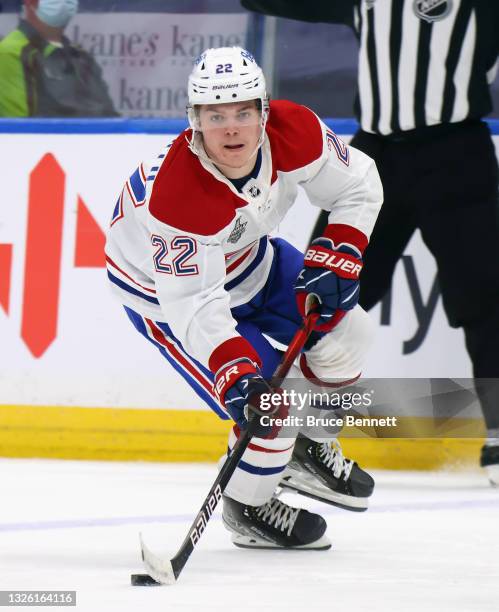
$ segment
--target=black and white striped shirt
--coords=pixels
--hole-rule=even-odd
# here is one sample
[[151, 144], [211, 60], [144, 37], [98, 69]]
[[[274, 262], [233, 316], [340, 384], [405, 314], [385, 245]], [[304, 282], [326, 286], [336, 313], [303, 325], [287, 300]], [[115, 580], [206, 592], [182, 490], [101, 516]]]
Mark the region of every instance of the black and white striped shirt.
[[243, 0], [242, 4], [248, 8], [275, 15], [309, 21], [345, 23], [353, 27], [359, 41], [358, 95], [356, 102], [356, 111], [363, 130], [384, 135], [445, 123], [481, 118], [492, 110], [489, 86], [495, 75], [499, 50], [499, 0], [319, 0], [309, 3], [298, 0]]

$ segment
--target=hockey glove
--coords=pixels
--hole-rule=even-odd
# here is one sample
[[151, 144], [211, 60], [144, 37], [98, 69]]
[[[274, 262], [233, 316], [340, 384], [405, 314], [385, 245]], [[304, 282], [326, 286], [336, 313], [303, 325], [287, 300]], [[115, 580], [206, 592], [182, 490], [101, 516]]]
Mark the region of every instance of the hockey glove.
[[301, 271], [295, 284], [295, 290], [299, 311], [305, 317], [308, 297], [313, 295], [319, 302], [318, 310], [320, 317], [317, 322], [316, 329], [320, 331], [328, 332], [338, 323], [347, 311], [355, 307], [359, 298], [359, 277], [362, 267], [362, 260], [360, 251], [353, 245], [343, 243], [336, 247], [331, 239], [322, 237], [313, 241], [305, 254], [304, 263], [305, 267]]
[[259, 422], [261, 416], [274, 416], [280, 418], [287, 416], [288, 408], [283, 402], [276, 401], [281, 394], [281, 390], [272, 389], [262, 376], [253, 362], [244, 359], [224, 366], [217, 373], [215, 377], [215, 391], [219, 399], [235, 422], [243, 430], [247, 428], [249, 419], [256, 419], [258, 422], [252, 423], [253, 435], [262, 438], [275, 438], [281, 427], [275, 427], [273, 423], [267, 424]]

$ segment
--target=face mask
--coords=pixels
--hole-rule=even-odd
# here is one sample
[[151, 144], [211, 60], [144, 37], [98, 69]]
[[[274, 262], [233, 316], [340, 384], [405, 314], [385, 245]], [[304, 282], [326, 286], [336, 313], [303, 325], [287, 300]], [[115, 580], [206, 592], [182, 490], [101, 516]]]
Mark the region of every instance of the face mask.
[[36, 13], [37, 17], [44, 23], [49, 26], [59, 28], [64, 28], [76, 13], [78, 9], [78, 0], [39, 0], [39, 4]]

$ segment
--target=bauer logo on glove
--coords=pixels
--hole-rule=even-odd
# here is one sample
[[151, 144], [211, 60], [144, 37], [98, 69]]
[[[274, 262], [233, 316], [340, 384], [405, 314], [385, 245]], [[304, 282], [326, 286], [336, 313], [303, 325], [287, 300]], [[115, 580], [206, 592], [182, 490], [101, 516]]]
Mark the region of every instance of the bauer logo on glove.
[[342, 318], [346, 311], [350, 310], [357, 305], [359, 297], [359, 278], [362, 267], [362, 261], [361, 250], [352, 244], [341, 242], [336, 246], [334, 241], [328, 237], [323, 237], [315, 240], [307, 250], [304, 259], [304, 267], [300, 273], [295, 285], [295, 292], [299, 310], [303, 317], [306, 312], [306, 307], [313, 296], [319, 304], [316, 309], [320, 315], [316, 326], [317, 330], [327, 332], [331, 330]]
[[358, 279], [363, 266], [359, 261], [358, 256], [353, 256], [341, 250], [343, 246], [337, 251], [332, 249], [319, 246], [313, 246], [308, 249], [304, 259], [307, 267], [323, 267], [331, 270], [341, 277], [346, 278]]

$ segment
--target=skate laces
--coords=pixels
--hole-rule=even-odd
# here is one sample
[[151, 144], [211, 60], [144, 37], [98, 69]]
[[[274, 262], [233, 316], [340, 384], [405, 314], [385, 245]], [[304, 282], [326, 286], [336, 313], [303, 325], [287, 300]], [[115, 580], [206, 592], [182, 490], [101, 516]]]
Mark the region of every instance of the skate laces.
[[326, 442], [319, 445], [318, 450], [318, 455], [321, 460], [328, 468], [332, 468], [334, 476], [339, 479], [344, 472], [343, 477], [345, 481], [349, 478], [354, 462], [344, 457], [340, 444], [335, 440], [333, 440], [332, 445]]
[[256, 513], [259, 518], [272, 526], [272, 525], [284, 532], [287, 528], [287, 535], [290, 536], [300, 509], [291, 507], [274, 497], [272, 500], [256, 509]]

